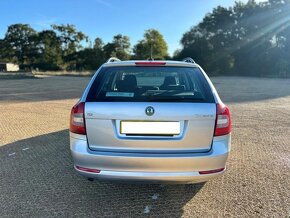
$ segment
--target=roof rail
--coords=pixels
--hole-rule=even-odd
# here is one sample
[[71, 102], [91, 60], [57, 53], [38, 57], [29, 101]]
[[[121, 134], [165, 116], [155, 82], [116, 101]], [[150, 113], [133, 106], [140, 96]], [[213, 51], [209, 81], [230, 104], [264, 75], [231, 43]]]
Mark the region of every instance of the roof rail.
[[187, 57], [182, 60], [183, 62], [192, 63], [194, 64], [195, 62], [192, 58], [188, 57]]
[[118, 61], [122, 61], [121, 60], [115, 57], [112, 57], [108, 59], [106, 63], [114, 62]]

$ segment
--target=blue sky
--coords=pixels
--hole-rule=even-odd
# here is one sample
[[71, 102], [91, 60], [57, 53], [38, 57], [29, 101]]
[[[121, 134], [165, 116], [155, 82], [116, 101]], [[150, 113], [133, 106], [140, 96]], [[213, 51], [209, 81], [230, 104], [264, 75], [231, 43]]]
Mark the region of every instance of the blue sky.
[[215, 7], [219, 5], [226, 6], [232, 6], [235, 0], [161, 0], [129, 0], [48, 0], [44, 1], [36, 0], [16, 0], [12, 1], [1, 1], [0, 28], [0, 38], [3, 38], [8, 26], [15, 23], [26, 23], [31, 25], [34, 29], [39, 30], [50, 28], [50, 24], [67, 24], [65, 23], [75, 24], [77, 28], [89, 36], [92, 40], [96, 37], [101, 37], [105, 43], [111, 41], [113, 36], [119, 33], [130, 36], [132, 46], [143, 37], [144, 30], [151, 28], [156, 28], [162, 33], [168, 45], [170, 55], [175, 50], [180, 47], [179, 42], [184, 32], [189, 30], [191, 26], [195, 25], [202, 20], [203, 16]]

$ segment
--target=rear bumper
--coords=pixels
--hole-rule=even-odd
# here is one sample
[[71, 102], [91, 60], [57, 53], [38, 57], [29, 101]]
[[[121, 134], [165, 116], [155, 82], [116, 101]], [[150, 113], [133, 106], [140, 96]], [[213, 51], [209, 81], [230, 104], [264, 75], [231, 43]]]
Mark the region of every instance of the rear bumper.
[[197, 172], [142, 172], [138, 172], [118, 171], [114, 171], [102, 170], [99, 174], [81, 171], [75, 168], [81, 175], [89, 178], [93, 178], [107, 180], [113, 180], [118, 181], [122, 180], [139, 182], [150, 183], [179, 183], [183, 184], [188, 183], [197, 183], [204, 182], [223, 174], [225, 170], [221, 172], [212, 174], [205, 175], [201, 175]]
[[97, 169], [101, 171], [98, 173], [88, 172], [74, 168], [81, 174], [86, 177], [109, 180], [118, 180], [160, 183], [197, 183], [207, 181], [224, 173], [224, 171], [202, 175], [198, 172], [203, 171], [225, 168], [226, 161], [230, 150], [231, 136], [229, 135], [217, 137], [214, 138], [212, 148], [209, 152], [203, 153], [171, 154], [137, 154], [127, 153], [99, 152], [93, 151], [88, 148], [87, 142], [85, 136], [78, 135], [71, 133], [70, 136], [70, 147], [75, 166], [78, 166], [90, 169]]

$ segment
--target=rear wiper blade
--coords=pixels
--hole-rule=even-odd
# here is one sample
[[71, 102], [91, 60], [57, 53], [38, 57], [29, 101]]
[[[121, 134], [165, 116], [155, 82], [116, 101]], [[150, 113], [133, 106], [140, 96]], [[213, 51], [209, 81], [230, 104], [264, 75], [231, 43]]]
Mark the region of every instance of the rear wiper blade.
[[169, 102], [174, 101], [190, 101], [188, 100], [193, 101], [202, 101], [205, 99], [201, 98], [197, 98], [185, 97], [181, 96], [177, 97], [171, 96], [160, 96], [156, 97], [153, 97], [149, 98], [149, 101], [171, 101]]

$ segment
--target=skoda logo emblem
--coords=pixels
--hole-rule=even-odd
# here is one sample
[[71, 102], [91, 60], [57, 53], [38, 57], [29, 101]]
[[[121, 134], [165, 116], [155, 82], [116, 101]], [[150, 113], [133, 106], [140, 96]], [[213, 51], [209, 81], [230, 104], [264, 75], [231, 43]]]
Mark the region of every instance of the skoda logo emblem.
[[150, 106], [146, 108], [145, 111], [146, 115], [151, 116], [154, 114], [154, 108], [151, 106]]

